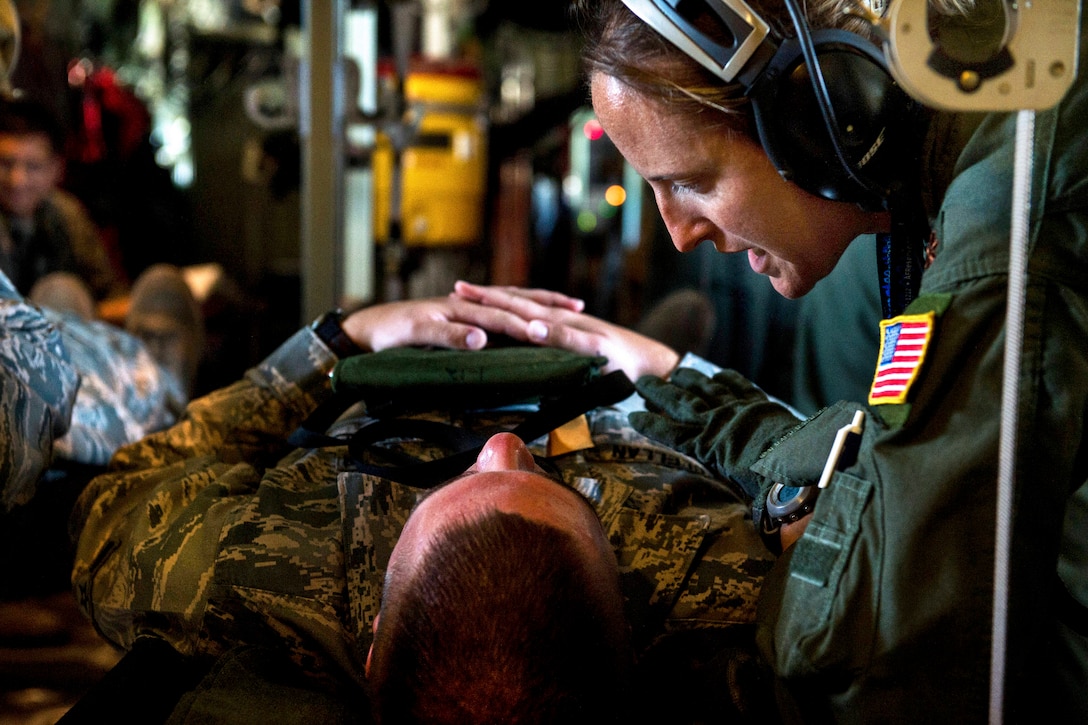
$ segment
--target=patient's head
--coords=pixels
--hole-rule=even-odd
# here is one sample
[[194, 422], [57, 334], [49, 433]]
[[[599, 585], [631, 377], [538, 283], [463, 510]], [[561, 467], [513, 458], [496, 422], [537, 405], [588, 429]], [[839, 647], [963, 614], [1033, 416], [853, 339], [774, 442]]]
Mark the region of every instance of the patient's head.
[[617, 703], [629, 669], [629, 648], [615, 556], [591, 507], [574, 491], [545, 476], [517, 437], [503, 433], [489, 440], [473, 469], [429, 495], [413, 512], [392, 555], [368, 670], [379, 723], [551, 723], [606, 722], [618, 716]]

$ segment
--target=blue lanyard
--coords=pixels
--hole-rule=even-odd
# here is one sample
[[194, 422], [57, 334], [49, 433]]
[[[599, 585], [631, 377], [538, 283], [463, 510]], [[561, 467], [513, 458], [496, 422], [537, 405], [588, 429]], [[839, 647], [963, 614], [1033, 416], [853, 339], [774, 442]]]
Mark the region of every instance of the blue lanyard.
[[912, 244], [909, 235], [893, 233], [880, 233], [876, 235], [878, 275], [883, 317], [887, 319], [902, 314], [911, 301], [918, 295], [923, 269], [923, 260], [920, 244]]

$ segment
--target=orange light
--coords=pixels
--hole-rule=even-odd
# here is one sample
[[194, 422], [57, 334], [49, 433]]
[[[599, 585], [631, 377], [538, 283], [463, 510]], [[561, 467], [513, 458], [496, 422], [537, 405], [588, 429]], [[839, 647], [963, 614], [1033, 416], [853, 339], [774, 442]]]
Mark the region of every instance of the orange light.
[[598, 140], [604, 136], [604, 132], [603, 128], [597, 119], [591, 118], [584, 123], [583, 128], [583, 132], [586, 137], [587, 138], [592, 141]]
[[604, 197], [607, 203], [615, 207], [622, 205], [626, 199], [626, 190], [620, 185], [611, 185], [605, 192]]

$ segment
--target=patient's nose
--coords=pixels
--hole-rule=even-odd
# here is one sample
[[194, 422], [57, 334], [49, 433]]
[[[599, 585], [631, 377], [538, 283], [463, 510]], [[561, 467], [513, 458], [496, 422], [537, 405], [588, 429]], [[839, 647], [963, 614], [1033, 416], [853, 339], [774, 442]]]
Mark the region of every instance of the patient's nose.
[[511, 433], [500, 433], [491, 437], [484, 446], [477, 459], [477, 470], [482, 471], [525, 470], [532, 471], [537, 469], [532, 455], [520, 438]]

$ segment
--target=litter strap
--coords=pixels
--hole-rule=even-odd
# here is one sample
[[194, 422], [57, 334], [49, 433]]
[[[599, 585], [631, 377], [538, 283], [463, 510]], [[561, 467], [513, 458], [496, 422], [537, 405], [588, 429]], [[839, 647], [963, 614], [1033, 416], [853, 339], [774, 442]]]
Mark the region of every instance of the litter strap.
[[[346, 439], [323, 435], [301, 428], [289, 439], [293, 445], [311, 448], [346, 444], [358, 471], [421, 488], [431, 488], [463, 472], [473, 464], [486, 442], [486, 437], [449, 424], [421, 419], [397, 418], [376, 421], [361, 428]], [[537, 439], [573, 419], [595, 408], [616, 403], [634, 394], [635, 387], [621, 370], [593, 378], [582, 387], [558, 398], [544, 398], [536, 411], [529, 413], [527, 418], [510, 432], [527, 443]], [[459, 450], [445, 457], [429, 461], [406, 458], [402, 464], [383, 465], [366, 462], [367, 453], [382, 442], [397, 439], [417, 439]]]

